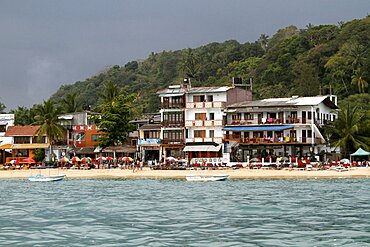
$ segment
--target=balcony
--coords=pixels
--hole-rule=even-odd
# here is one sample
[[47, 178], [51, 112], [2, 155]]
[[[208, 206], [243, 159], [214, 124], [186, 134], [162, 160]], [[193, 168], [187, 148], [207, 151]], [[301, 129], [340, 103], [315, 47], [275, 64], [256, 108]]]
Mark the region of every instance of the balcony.
[[311, 119], [293, 118], [285, 119], [285, 122], [284, 119], [276, 118], [270, 118], [264, 119], [259, 118], [261, 119], [256, 119], [236, 120], [232, 120], [230, 124], [228, 125], [255, 125], [260, 124], [258, 125], [265, 124], [269, 124], [273, 125], [282, 124], [311, 124], [312, 122], [312, 120]]
[[218, 101], [215, 101], [211, 102], [187, 102], [186, 104], [186, 108], [190, 109], [195, 108], [195, 109], [206, 108], [224, 108], [226, 104], [226, 102]]
[[188, 143], [207, 142], [223, 143], [221, 142], [223, 142], [223, 138], [219, 137], [198, 137], [196, 138], [187, 138], [186, 141]]
[[182, 121], [172, 121], [164, 120], [166, 121], [162, 121], [161, 124], [164, 127], [183, 127], [184, 122]]
[[218, 127], [222, 127], [223, 125], [223, 121], [221, 120], [189, 120], [185, 121], [185, 127], [211, 127], [213, 126]]
[[161, 104], [161, 108], [164, 109], [180, 109], [185, 107], [185, 103], [183, 102], [173, 102], [175, 103], [167, 102], [162, 102]]
[[[255, 138], [241, 137], [238, 135], [226, 135], [225, 137], [225, 141], [233, 141], [239, 143], [251, 145], [274, 145], [295, 144], [312, 144], [312, 138], [308, 138], [302, 137], [297, 139], [293, 139], [288, 137], [278, 138]], [[315, 144], [324, 144], [324, 141], [320, 138], [315, 138], [314, 143]]]
[[169, 138], [165, 138], [161, 140], [161, 143], [164, 144], [184, 144], [184, 140], [182, 139], [175, 139]]

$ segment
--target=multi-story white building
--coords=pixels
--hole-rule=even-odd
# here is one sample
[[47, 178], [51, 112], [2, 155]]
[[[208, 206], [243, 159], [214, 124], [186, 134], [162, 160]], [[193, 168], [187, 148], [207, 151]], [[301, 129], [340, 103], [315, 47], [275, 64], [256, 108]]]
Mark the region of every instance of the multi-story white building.
[[186, 106], [185, 111], [185, 129], [186, 145], [184, 149], [189, 160], [194, 160], [202, 158], [223, 158], [223, 129], [225, 121], [225, 107], [236, 102], [247, 101], [251, 101], [252, 97], [251, 91], [247, 90], [246, 85], [239, 85], [233, 84], [233, 87], [192, 87], [188, 89], [185, 95]]
[[328, 121], [332, 121], [336, 119], [337, 115], [333, 110], [337, 109], [337, 98], [334, 94], [325, 96], [305, 97], [294, 96], [290, 98], [273, 98], [261, 100], [244, 102], [229, 105], [227, 109], [227, 124], [224, 128], [225, 134], [226, 151], [231, 161], [244, 161], [253, 156], [266, 157], [269, 155], [281, 155], [302, 156], [331, 151], [327, 146], [322, 131], [323, 125]]

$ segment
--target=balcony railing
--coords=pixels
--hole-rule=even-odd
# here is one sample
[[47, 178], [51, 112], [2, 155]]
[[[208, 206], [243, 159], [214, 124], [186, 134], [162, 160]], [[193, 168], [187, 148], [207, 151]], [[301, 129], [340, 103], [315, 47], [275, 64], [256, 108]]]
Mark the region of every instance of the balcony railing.
[[293, 118], [288, 119], [272, 118], [268, 118], [266, 119], [256, 119], [236, 120], [230, 120], [232, 121], [228, 124], [231, 125], [247, 125], [266, 124], [270, 124], [274, 125], [279, 124], [311, 124], [312, 122], [312, 120], [311, 119]]
[[185, 127], [203, 127], [220, 126], [218, 127], [223, 126], [223, 121], [221, 120], [189, 120], [185, 121]]
[[186, 141], [187, 143], [192, 142], [190, 143], [197, 142], [210, 142], [221, 143], [223, 142], [223, 138], [219, 137], [201, 137], [197, 138], [187, 138]]
[[175, 139], [169, 138], [165, 138], [161, 140], [161, 143], [164, 144], [184, 144], [184, 140], [182, 139]]
[[184, 102], [174, 103], [166, 102], [162, 102], [161, 104], [161, 108], [166, 109], [174, 109], [185, 108], [185, 104]]
[[[267, 145], [273, 145], [294, 144], [311, 144], [312, 142], [312, 138], [308, 138], [302, 137], [297, 139], [295, 138], [286, 137], [274, 138], [253, 138], [241, 137], [237, 135], [226, 135], [225, 137], [225, 141], [234, 141], [240, 143], [253, 145], [258, 145], [262, 144]], [[322, 144], [324, 143], [322, 139], [320, 138], [315, 138], [314, 140], [314, 144]]]
[[212, 102], [187, 102], [186, 104], [186, 108], [219, 108], [224, 108], [226, 103], [227, 102], [219, 101], [214, 101]]
[[164, 120], [166, 121], [162, 121], [161, 124], [162, 126], [167, 127], [182, 127], [184, 123], [183, 121], [170, 121]]

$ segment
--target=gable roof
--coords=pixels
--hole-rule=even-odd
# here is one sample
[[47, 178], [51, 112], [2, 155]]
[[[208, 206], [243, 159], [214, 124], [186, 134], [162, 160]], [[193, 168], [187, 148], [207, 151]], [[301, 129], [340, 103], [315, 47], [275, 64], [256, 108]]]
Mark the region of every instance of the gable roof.
[[9, 126], [5, 134], [6, 137], [19, 136], [34, 136], [35, 132], [39, 129], [40, 126]]

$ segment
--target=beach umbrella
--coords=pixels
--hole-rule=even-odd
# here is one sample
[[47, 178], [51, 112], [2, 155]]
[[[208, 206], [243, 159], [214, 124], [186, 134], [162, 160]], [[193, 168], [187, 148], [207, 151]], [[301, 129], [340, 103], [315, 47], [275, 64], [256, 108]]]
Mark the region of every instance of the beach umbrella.
[[177, 161], [177, 159], [173, 157], [170, 156], [170, 157], [165, 158], [169, 161]]
[[81, 162], [84, 163], [90, 163], [91, 162], [91, 158], [87, 157], [85, 157], [81, 159]]
[[96, 158], [97, 161], [105, 161], [106, 159], [106, 158], [102, 156], [98, 156], [100, 157]]
[[115, 158], [110, 157], [106, 157], [107, 162], [108, 161], [111, 161]]
[[257, 158], [254, 158], [249, 161], [251, 162], [261, 162], [261, 159]]
[[8, 163], [15, 164], [16, 164], [17, 161], [16, 160], [12, 160]]
[[287, 157], [281, 157], [281, 161], [289, 161], [289, 158]]
[[350, 162], [350, 160], [348, 159], [344, 159], [340, 160], [340, 163], [345, 164], [349, 164]]
[[63, 157], [60, 161], [65, 163], [70, 161], [69, 160], [67, 157]]
[[79, 162], [82, 160], [78, 157], [76, 156], [72, 158], [72, 162]]
[[133, 161], [133, 158], [129, 157], [120, 157], [119, 159], [120, 161], [131, 162]]
[[31, 158], [26, 158], [22, 160], [24, 161], [23, 162], [31, 163], [35, 163], [35, 160]]

